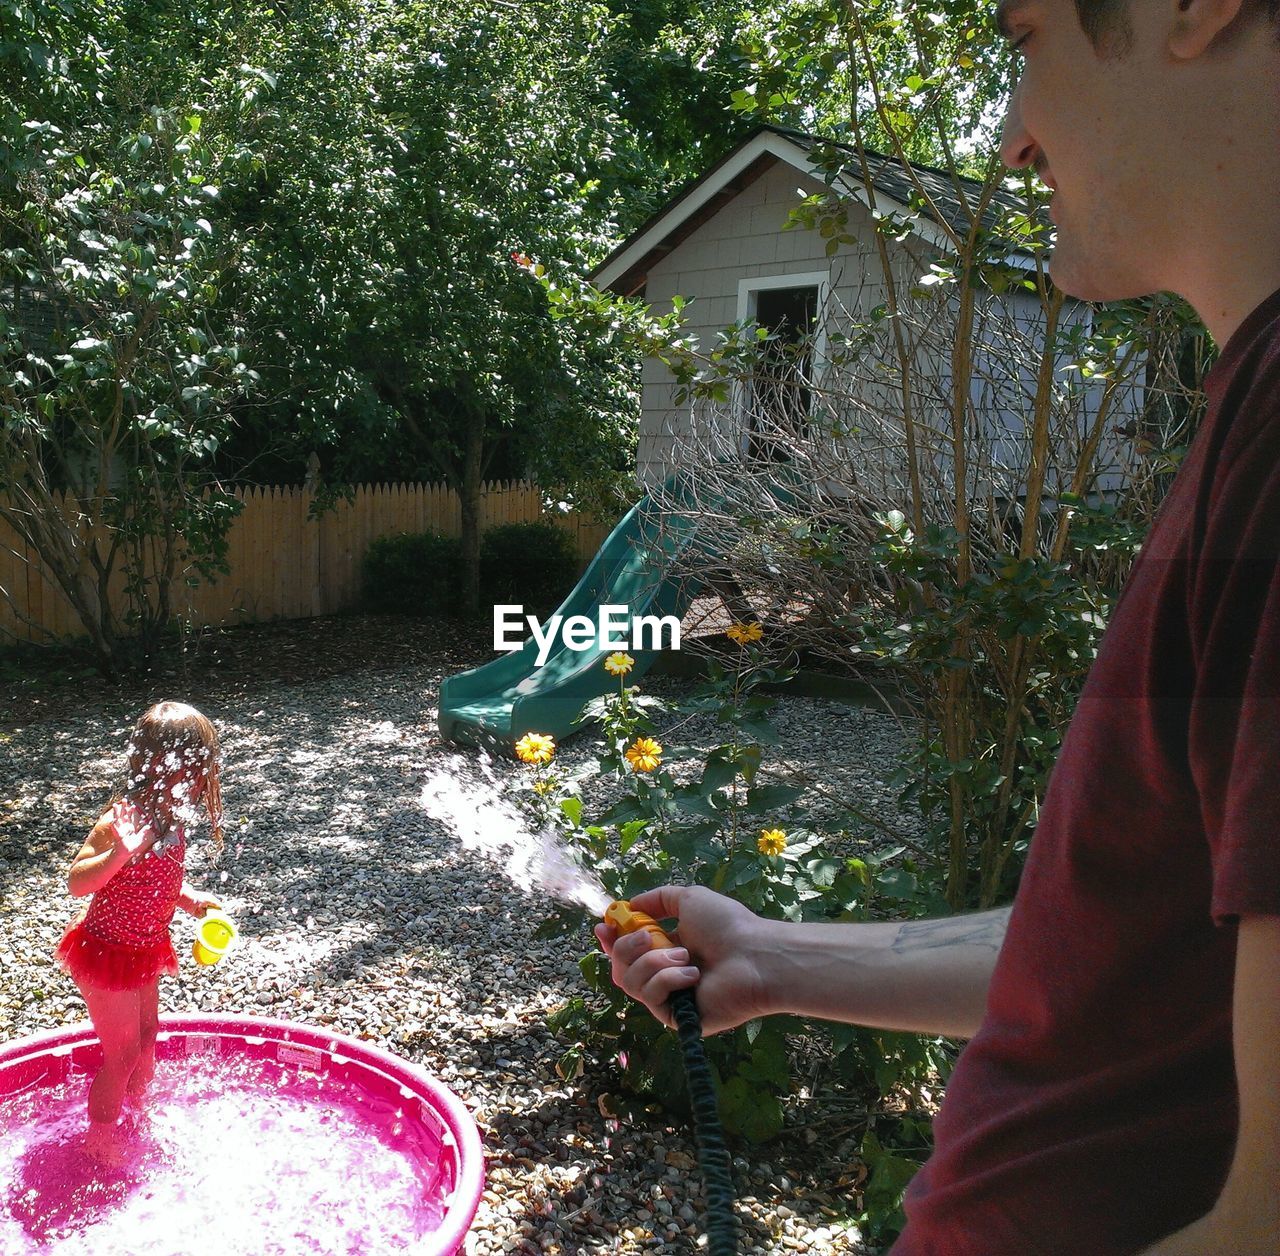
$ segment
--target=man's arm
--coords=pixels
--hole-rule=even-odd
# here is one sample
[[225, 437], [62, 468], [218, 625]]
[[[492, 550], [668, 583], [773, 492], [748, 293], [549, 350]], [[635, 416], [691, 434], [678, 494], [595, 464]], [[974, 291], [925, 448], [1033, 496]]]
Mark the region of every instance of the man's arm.
[[968, 1039], [975, 1034], [983, 1018], [992, 974], [1006, 932], [1010, 908], [918, 921], [849, 925], [827, 924], [781, 926], [766, 971], [766, 980], [777, 1001], [776, 1010], [873, 1027]]
[[965, 1038], [974, 1035], [984, 1015], [988, 988], [1007, 925], [1009, 909], [930, 920], [903, 922], [800, 924], [762, 919], [738, 902], [704, 888], [667, 886], [633, 897], [633, 906], [659, 919], [678, 919], [673, 948], [652, 948], [650, 937], [644, 930], [618, 938], [607, 925], [597, 925], [596, 934], [611, 957], [614, 982], [669, 1025], [668, 999], [674, 990], [697, 985], [704, 1030], [714, 1034], [755, 1017], [777, 1013], [793, 1013], [867, 1026]]
[[1280, 1248], [1280, 1190], [1276, 1190], [1280, 1167], [1280, 1001], [1280, 916], [1250, 916], [1240, 919], [1233, 998], [1233, 1041], [1239, 1103], [1239, 1127], [1233, 1163], [1218, 1201], [1206, 1216], [1145, 1250], [1142, 1256], [1274, 1256]]

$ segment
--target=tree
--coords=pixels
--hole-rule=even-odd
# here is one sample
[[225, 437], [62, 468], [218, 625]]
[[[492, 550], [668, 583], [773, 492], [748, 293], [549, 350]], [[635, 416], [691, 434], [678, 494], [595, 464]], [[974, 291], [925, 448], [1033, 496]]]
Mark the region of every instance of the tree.
[[[776, 640], [833, 659], [879, 660], [916, 706], [923, 734], [907, 787], [931, 826], [941, 884], [952, 907], [998, 902], [1012, 891], [1064, 725], [1087, 670], [1115, 590], [1197, 416], [1196, 381], [1179, 372], [1180, 352], [1198, 330], [1185, 304], [1161, 298], [1072, 313], [1046, 273], [1051, 230], [1031, 177], [1006, 178], [997, 158], [995, 128], [1012, 81], [1010, 58], [985, 14], [960, 4], [907, 12], [890, 5], [804, 3], [768, 7], [743, 36], [754, 80], [734, 96], [738, 109], [759, 119], [818, 127], [829, 141], [811, 152], [827, 189], [796, 203], [791, 224], [817, 230], [832, 257], [870, 235], [873, 252], [858, 291], [823, 312], [827, 369], [814, 376], [812, 340], [786, 347], [768, 327], [733, 325], [707, 346], [690, 334], [680, 301], [661, 318], [641, 304], [608, 297], [560, 270], [543, 276], [554, 311], [601, 332], [620, 327], [637, 353], [658, 356], [678, 382], [674, 402], [694, 415], [672, 438], [671, 462], [699, 487], [703, 506], [691, 508], [683, 481], [669, 503], [672, 514], [704, 516], [745, 589], [762, 606], [805, 608]], [[743, 411], [733, 395], [763, 397], [760, 380], [780, 372], [811, 407], [797, 424]], [[905, 192], [906, 216], [874, 190], [887, 159]], [[689, 546], [686, 562], [705, 584], [720, 576], [724, 559]], [[979, 400], [1022, 420], [1012, 431], [993, 433]], [[742, 442], [753, 422], [780, 427], [772, 440]], [[850, 182], [868, 190], [869, 206], [847, 192]], [[915, 232], [915, 216], [934, 225], [931, 237]], [[1120, 413], [1142, 431], [1115, 432]], [[1143, 387], [1143, 405], [1120, 402]]]
[[664, 205], [681, 185], [700, 176], [747, 134], [750, 126], [729, 107], [732, 91], [740, 85], [742, 56], [738, 36], [746, 21], [741, 5], [728, 0], [607, 0], [610, 19], [605, 28], [597, 56], [609, 94], [607, 102], [626, 124], [611, 155], [596, 155], [601, 183], [617, 195], [616, 215], [621, 234], [628, 234]]
[[[172, 584], [186, 569], [214, 569], [234, 508], [209, 474], [210, 460], [226, 433], [228, 401], [253, 383], [233, 326], [216, 317], [218, 284], [231, 260], [207, 218], [218, 195], [220, 156], [200, 136], [202, 118], [194, 101], [163, 107], [126, 98], [118, 111], [101, 108], [130, 77], [117, 71], [116, 55], [124, 51], [134, 11], [128, 6], [67, 7], [39, 4], [30, 9], [0, 6], [12, 93], [0, 129], [0, 273], [7, 295], [0, 310], [0, 514], [36, 554], [77, 613], [100, 665], [109, 671], [119, 664], [122, 640], [132, 633], [145, 649], [170, 618]], [[123, 614], [115, 592], [121, 583], [126, 597]]]
[[226, 223], [244, 243], [237, 289], [229, 298], [247, 317], [262, 351], [262, 398], [242, 419], [266, 434], [291, 430], [295, 450], [320, 452], [327, 481], [336, 488], [370, 465], [396, 465], [443, 478], [461, 492], [469, 603], [477, 599], [480, 484], [497, 458], [591, 504], [615, 497], [630, 458], [636, 414], [635, 391], [613, 352], [548, 319], [542, 294], [514, 258], [553, 255], [579, 265], [603, 251], [608, 209], [588, 167], [621, 123], [596, 108], [601, 92], [592, 61], [600, 11], [594, 6], [551, 5], [531, 24], [508, 4], [399, 6], [327, 1], [291, 10], [288, 21], [266, 35], [257, 60], [276, 69], [271, 115], [255, 144], [263, 162], [257, 178], [227, 201]]
[[[366, 474], [440, 475], [461, 490], [474, 598], [479, 485], [486, 472], [527, 473], [580, 504], [610, 509], [624, 493], [637, 419], [637, 380], [615, 345], [549, 319], [543, 294], [516, 258], [529, 254], [586, 266], [604, 253], [635, 184], [661, 181], [666, 166], [645, 156], [643, 138], [617, 114], [601, 51], [629, 36], [604, 5], [392, 5], [381, 0], [320, 0], [223, 8], [115, 1], [86, 7], [57, 6], [7, 7], [3, 66], [16, 108], [3, 125], [5, 279], [15, 286], [5, 325], [6, 466], [16, 522], [75, 605], [104, 661], [131, 629], [155, 630], [168, 618], [171, 581], [216, 567], [231, 501], [219, 485], [300, 464], [319, 451], [331, 493]], [[121, 572], [133, 598], [123, 618], [111, 609]], [[58, 313], [47, 334], [30, 323], [35, 308]], [[72, 522], [58, 516], [62, 492], [72, 493]]]
[[[1160, 299], [1100, 308], [1087, 318], [1068, 319], [1045, 265], [1052, 235], [1042, 208], [1047, 195], [1026, 172], [1007, 180], [999, 160], [997, 129], [1015, 78], [1011, 58], [986, 8], [953, 0], [907, 11], [887, 3], [791, 5], [761, 18], [770, 35], [751, 44], [758, 84], [736, 101], [757, 115], [793, 111], [802, 99], [836, 144], [824, 156], [829, 191], [797, 209], [798, 220], [821, 229], [831, 253], [845, 242], [852, 204], [838, 189], [842, 173], [870, 186], [873, 148], [891, 155], [906, 178], [909, 208], [943, 228], [944, 243], [911, 258], [917, 282], [902, 282], [895, 244], [906, 248], [905, 225], [871, 200], [883, 303], [853, 318], [852, 360], [869, 350], [893, 388], [874, 430], [887, 433], [899, 484], [865, 502], [883, 530], [872, 553], [888, 578], [862, 581], [867, 651], [895, 664], [916, 700], [925, 732], [912, 787], [937, 838], [950, 906], [999, 902], [1013, 890], [1056, 751], [1056, 732], [1069, 718], [1127, 560], [1152, 517], [1172, 454], [1185, 444], [1199, 411], [1194, 390], [1175, 374], [1146, 405], [1148, 448], [1118, 445], [1112, 430], [1117, 399], [1138, 382], [1152, 383], [1148, 364], [1199, 327], [1186, 304]], [[1016, 399], [1022, 422], [1012, 484], [995, 488], [974, 397], [993, 386]], [[1002, 304], [1014, 292], [1035, 298], [1037, 342], [1029, 342]], [[1095, 494], [1101, 469], [1125, 461], [1118, 508]], [[1007, 264], [1014, 245], [1036, 258], [1029, 275]], [[957, 216], [942, 212], [936, 198], [940, 181], [961, 209]], [[1082, 425], [1075, 404], [1090, 386], [1098, 400]], [[1023, 206], [1001, 209], [996, 191], [1020, 193]], [[1098, 548], [1120, 559], [1100, 571]], [[852, 424], [834, 407], [841, 431]]]

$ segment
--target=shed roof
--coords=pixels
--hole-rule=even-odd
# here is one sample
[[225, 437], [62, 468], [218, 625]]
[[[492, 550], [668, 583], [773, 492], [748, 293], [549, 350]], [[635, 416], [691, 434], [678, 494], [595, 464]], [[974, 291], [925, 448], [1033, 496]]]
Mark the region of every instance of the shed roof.
[[[857, 158], [853, 145], [781, 127], [763, 124], [705, 173], [689, 183], [590, 272], [589, 277], [598, 286], [632, 296], [644, 287], [650, 268], [770, 168], [783, 161], [819, 180], [825, 177], [815, 158], [815, 149], [834, 148]], [[908, 208], [916, 186], [901, 159], [866, 149], [867, 164], [878, 210], [896, 212], [913, 219], [917, 235], [940, 247], [946, 246], [947, 234], [927, 212]], [[914, 162], [909, 166], [946, 226], [958, 233], [968, 234], [971, 219], [948, 172]], [[991, 227], [1006, 211], [1026, 212], [1026, 200], [998, 186], [984, 215], [984, 225]], [[845, 172], [837, 186], [867, 204], [870, 199], [865, 180]], [[961, 183], [976, 201], [983, 187], [979, 181], [962, 177]], [[1011, 240], [1009, 255], [1029, 259], [1031, 252]]]

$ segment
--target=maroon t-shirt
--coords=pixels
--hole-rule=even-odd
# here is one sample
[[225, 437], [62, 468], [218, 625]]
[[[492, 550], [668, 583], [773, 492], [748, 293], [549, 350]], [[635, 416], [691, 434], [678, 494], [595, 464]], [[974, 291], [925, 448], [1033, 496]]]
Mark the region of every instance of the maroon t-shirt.
[[957, 1063], [935, 1126], [936, 1151], [907, 1190], [907, 1225], [892, 1256], [1128, 1256], [1210, 1211], [1226, 1178], [1237, 1130], [1231, 1011], [1238, 916], [1280, 913], [1280, 291], [1242, 323], [1206, 380], [1209, 408], [1116, 606], [1057, 760], [992, 981], [985, 1019]]

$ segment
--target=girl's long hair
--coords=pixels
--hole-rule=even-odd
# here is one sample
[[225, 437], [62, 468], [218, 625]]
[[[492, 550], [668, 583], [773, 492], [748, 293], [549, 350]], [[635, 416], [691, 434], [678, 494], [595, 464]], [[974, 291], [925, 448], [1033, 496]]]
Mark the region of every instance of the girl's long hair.
[[146, 793], [174, 771], [202, 772], [203, 788], [197, 803], [203, 802], [210, 821], [216, 853], [220, 854], [223, 845], [219, 739], [213, 724], [191, 705], [174, 701], [162, 701], [149, 708], [138, 720], [128, 746], [128, 779], [125, 793]]

